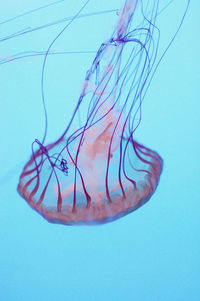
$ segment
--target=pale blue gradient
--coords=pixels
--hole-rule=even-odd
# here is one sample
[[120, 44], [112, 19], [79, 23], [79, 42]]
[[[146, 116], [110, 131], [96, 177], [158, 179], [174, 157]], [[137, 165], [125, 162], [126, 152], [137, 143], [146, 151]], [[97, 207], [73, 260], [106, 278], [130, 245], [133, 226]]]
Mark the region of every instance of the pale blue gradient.
[[[157, 191], [147, 204], [135, 212], [115, 222], [101, 226], [89, 227], [69, 227], [50, 224], [30, 208], [16, 191], [19, 176], [23, 166], [31, 154], [31, 143], [36, 138], [40, 139], [44, 132], [44, 117], [41, 99], [41, 72], [43, 57], [36, 56], [0, 65], [0, 141], [1, 145], [0, 168], [0, 301], [34, 301], [38, 300], [61, 301], [200, 301], [200, 234], [200, 168], [199, 151], [200, 147], [199, 62], [200, 45], [199, 38], [200, 18], [200, 4], [198, 0], [193, 0], [180, 32], [158, 69], [142, 107], [142, 121], [137, 133], [138, 140], [159, 153], [164, 160], [164, 168]], [[45, 85], [45, 94], [49, 120], [48, 137], [49, 141], [58, 137], [64, 130], [80, 91], [82, 80], [95, 54], [86, 54], [49, 56], [46, 70]], [[112, 13], [98, 16], [86, 17], [77, 21], [55, 45], [56, 51], [93, 51], [110, 36], [116, 19], [116, 14]], [[85, 1], [64, 1], [0, 25], [0, 39], [27, 27], [35, 27], [74, 15]], [[44, 51], [66, 23], [61, 24], [23, 36], [0, 42], [0, 59], [14, 55], [23, 51]], [[164, 47], [176, 28], [183, 13], [187, 1], [177, 0], [177, 5], [171, 6], [158, 18], [164, 32], [160, 47]], [[49, 0], [20, 1], [9, 0], [0, 2], [1, 22], [39, 7], [51, 4]], [[84, 12], [86, 13], [119, 8], [123, 1], [92, 0]]]

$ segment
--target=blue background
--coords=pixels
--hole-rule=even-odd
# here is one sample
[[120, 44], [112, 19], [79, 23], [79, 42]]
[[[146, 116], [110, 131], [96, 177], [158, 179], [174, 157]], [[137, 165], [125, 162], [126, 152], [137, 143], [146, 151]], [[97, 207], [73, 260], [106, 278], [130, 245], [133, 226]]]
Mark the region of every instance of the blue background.
[[[64, 300], [75, 301], [125, 300], [150, 301], [200, 301], [200, 235], [200, 169], [199, 150], [200, 146], [199, 65], [200, 44], [199, 39], [199, 22], [200, 5], [198, 0], [193, 0], [181, 30], [158, 69], [142, 107], [142, 122], [136, 134], [138, 140], [158, 152], [164, 158], [164, 167], [160, 183], [155, 194], [147, 204], [135, 212], [115, 222], [101, 226], [87, 227], [72, 227], [50, 224], [28, 207], [26, 203], [18, 194], [16, 190], [19, 176], [23, 166], [31, 154], [31, 143], [36, 138], [41, 139], [44, 132], [44, 116], [41, 98], [41, 72], [43, 56], [33, 56], [13, 61], [15, 54], [27, 51], [45, 51], [66, 22], [7, 40], [3, 38], [28, 27], [32, 28], [74, 15], [85, 1], [64, 1], [6, 22], [5, 21], [31, 10], [52, 3], [48, 0], [21, 1], [7, 0], [0, 3], [1, 19], [0, 46], [0, 139], [1, 143], [0, 158], [0, 301]], [[45, 95], [49, 124], [47, 140], [52, 141], [62, 133], [77, 100], [86, 71], [94, 57], [93, 53], [49, 55], [45, 76]], [[116, 20], [116, 13], [97, 15], [76, 20], [54, 45], [54, 51], [96, 51], [101, 42], [109, 38]], [[165, 48], [170, 38], [177, 27], [186, 6], [186, 1], [177, 0], [160, 15], [158, 21], [162, 29], [161, 50]], [[119, 8], [123, 1], [91, 0], [83, 13], [97, 12]], [[2, 60], [9, 57], [11, 61], [2, 65]], [[161, 7], [168, 2], [161, 0]]]

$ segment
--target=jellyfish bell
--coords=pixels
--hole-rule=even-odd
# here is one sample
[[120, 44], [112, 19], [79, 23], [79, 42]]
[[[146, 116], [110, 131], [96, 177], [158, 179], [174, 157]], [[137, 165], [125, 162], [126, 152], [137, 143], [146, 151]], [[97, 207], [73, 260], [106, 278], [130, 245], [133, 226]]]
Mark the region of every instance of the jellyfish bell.
[[[146, 203], [151, 197], [157, 187], [162, 169], [162, 159], [156, 152], [145, 146], [135, 140], [135, 132], [141, 120], [141, 104], [145, 94], [144, 92], [156, 60], [159, 35], [153, 38], [156, 28], [154, 24], [157, 16], [156, 0], [149, 18], [145, 17], [142, 10], [143, 21], [140, 26], [130, 29], [134, 15], [139, 9], [139, 1], [133, 0], [126, 0], [118, 19], [117, 25], [110, 39], [101, 45], [86, 75], [76, 107], [66, 130], [57, 141], [47, 145], [43, 141], [35, 140], [32, 146], [32, 156], [23, 169], [18, 186], [18, 191], [30, 206], [50, 222], [68, 225], [90, 225], [106, 223], [115, 220], [132, 212]], [[77, 115], [80, 115], [79, 125], [77, 121]]]
[[[130, 138], [122, 137], [124, 123], [116, 125], [118, 118], [112, 111], [110, 115], [98, 122], [96, 126], [91, 126], [76, 136], [67, 141], [63, 139], [47, 148], [48, 152], [45, 152], [41, 149], [33, 155], [25, 167], [20, 179], [18, 190], [32, 208], [36, 210], [49, 221], [55, 223], [62, 223], [67, 225], [96, 224], [109, 222], [121, 217], [137, 209], [147, 202], [153, 193], [157, 185], [162, 167], [162, 160], [159, 155]], [[60, 161], [58, 156], [53, 155], [61, 149], [63, 149], [62, 156], [67, 164], [68, 173], [65, 174], [56, 161]]]

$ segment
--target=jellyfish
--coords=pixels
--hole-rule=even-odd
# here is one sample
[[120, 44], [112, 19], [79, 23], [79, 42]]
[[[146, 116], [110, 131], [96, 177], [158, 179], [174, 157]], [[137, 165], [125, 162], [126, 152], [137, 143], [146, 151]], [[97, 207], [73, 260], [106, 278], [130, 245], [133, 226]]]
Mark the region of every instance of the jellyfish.
[[155, 191], [159, 181], [163, 165], [163, 161], [159, 154], [135, 140], [135, 133], [141, 121], [141, 106], [152, 78], [157, 67], [156, 60], [160, 34], [159, 30], [156, 26], [156, 20], [158, 13], [158, 0], [153, 1], [150, 8], [149, 0], [145, 8], [143, 1], [135, 0], [126, 0], [117, 17], [117, 23], [111, 37], [101, 44], [84, 78], [79, 98], [75, 106], [74, 111], [63, 134], [54, 142], [46, 144], [46, 130], [42, 140], [36, 139], [32, 145], [32, 155], [24, 167], [19, 180], [18, 189], [19, 194], [26, 200], [28, 204], [49, 222], [67, 225], [95, 225], [102, 224], [116, 220], [136, 210], [145, 204], [151, 197]]

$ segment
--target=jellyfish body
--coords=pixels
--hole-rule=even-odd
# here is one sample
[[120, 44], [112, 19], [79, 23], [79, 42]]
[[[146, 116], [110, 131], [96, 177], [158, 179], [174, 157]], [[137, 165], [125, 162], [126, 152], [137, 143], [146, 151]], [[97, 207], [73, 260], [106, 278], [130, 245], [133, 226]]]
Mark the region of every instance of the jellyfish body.
[[[156, 41], [152, 38], [155, 28], [153, 24], [157, 11], [153, 10], [150, 20], [144, 19], [146, 26], [136, 27], [130, 31], [129, 27], [138, 8], [138, 1], [127, 0], [120, 13], [116, 28], [110, 39], [101, 45], [90, 68], [87, 72], [83, 85], [81, 94], [67, 129], [57, 141], [46, 146], [37, 140], [33, 143], [32, 156], [24, 168], [19, 180], [18, 191], [31, 207], [37, 211], [50, 222], [69, 225], [100, 224], [115, 220], [139, 208], [148, 201], [156, 189], [162, 169], [162, 159], [157, 153], [135, 141], [134, 134], [140, 122], [141, 116], [141, 105], [144, 95], [144, 89], [152, 70], [156, 55], [155, 46]], [[80, 125], [77, 126], [76, 117], [87, 105], [87, 112], [81, 115]], [[40, 147], [35, 151], [35, 146]]]

